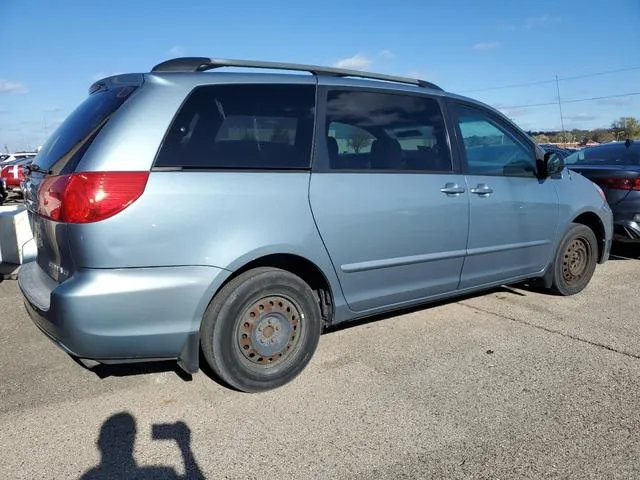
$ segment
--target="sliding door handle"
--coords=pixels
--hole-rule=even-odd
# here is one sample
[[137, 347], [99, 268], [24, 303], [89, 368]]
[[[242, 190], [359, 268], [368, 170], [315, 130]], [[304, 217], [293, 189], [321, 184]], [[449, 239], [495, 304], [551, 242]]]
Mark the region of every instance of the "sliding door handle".
[[493, 193], [493, 189], [492, 189], [485, 184], [478, 184], [476, 187], [471, 189], [470, 192], [479, 195], [488, 195], [492, 193]]
[[454, 183], [447, 183], [444, 187], [440, 189], [441, 192], [450, 195], [458, 195], [463, 193], [467, 190], [463, 187], [460, 187], [460, 186]]

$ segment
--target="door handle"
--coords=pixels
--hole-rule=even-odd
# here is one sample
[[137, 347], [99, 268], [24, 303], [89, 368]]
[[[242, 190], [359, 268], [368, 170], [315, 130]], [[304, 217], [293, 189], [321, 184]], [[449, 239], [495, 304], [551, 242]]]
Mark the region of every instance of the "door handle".
[[454, 183], [448, 182], [450, 183], [446, 183], [444, 187], [440, 189], [441, 192], [446, 194], [449, 195], [458, 195], [463, 193], [467, 190], [463, 187], [460, 187], [460, 186]]
[[488, 195], [492, 193], [493, 193], [493, 189], [492, 189], [485, 184], [478, 184], [476, 187], [471, 189], [470, 192], [479, 195]]

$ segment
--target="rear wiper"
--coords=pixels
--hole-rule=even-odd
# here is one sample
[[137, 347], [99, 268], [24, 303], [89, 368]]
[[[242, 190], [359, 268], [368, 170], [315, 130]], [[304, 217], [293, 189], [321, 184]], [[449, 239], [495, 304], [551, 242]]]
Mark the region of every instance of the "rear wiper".
[[37, 172], [41, 172], [46, 174], [50, 174], [53, 172], [50, 170], [46, 170], [35, 164], [30, 164], [26, 166], [26, 168], [29, 173], [33, 171]]

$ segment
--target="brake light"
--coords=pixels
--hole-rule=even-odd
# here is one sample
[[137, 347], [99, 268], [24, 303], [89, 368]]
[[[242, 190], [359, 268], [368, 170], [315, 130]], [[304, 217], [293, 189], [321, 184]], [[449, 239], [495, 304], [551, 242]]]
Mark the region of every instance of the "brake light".
[[89, 223], [104, 220], [113, 216], [125, 209], [139, 198], [144, 191], [150, 172], [83, 172], [45, 178], [38, 189], [36, 210], [39, 215], [59, 222], [70, 223]]
[[640, 190], [640, 178], [631, 179], [627, 178], [611, 178], [607, 179], [599, 179], [598, 183], [609, 188], [619, 189], [626, 190]]

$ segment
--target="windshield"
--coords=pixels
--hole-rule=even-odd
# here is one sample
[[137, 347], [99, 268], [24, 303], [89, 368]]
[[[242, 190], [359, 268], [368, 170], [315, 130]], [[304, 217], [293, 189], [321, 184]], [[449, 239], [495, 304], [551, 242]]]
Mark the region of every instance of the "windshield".
[[614, 144], [608, 144], [595, 147], [588, 147], [573, 153], [566, 157], [564, 161], [566, 165], [601, 165], [605, 164], [634, 165], [640, 165], [640, 145], [637, 141], [628, 146], [623, 142]]

